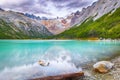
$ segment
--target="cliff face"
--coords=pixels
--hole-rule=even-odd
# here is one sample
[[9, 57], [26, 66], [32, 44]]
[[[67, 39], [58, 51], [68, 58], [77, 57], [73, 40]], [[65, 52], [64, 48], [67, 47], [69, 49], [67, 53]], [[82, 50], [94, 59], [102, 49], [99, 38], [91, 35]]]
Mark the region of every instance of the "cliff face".
[[86, 7], [88, 8], [83, 8], [81, 12], [75, 12], [78, 14], [74, 14], [73, 18], [71, 20], [71, 24], [70, 22], [71, 26], [77, 25], [75, 24], [79, 25], [87, 19], [91, 17], [93, 17], [94, 21], [95, 20], [99, 18], [105, 14], [111, 11], [115, 12], [114, 11], [119, 7], [120, 7], [120, 0], [98, 0], [98, 1], [94, 3], [90, 6]]
[[40, 21], [42, 25], [43, 23], [44, 27], [45, 25], [47, 29], [54, 34], [58, 34], [64, 31], [70, 27], [70, 22], [71, 20], [67, 18], [67, 19], [60, 18], [58, 19], [46, 20], [42, 20]]
[[52, 35], [52, 33], [48, 31], [48, 29], [44, 26], [42, 24], [41, 25], [39, 21], [31, 19], [25, 16], [21, 13], [19, 13], [11, 11], [6, 11], [0, 10], [0, 34], [1, 32], [0, 38], [44, 38], [44, 37]]

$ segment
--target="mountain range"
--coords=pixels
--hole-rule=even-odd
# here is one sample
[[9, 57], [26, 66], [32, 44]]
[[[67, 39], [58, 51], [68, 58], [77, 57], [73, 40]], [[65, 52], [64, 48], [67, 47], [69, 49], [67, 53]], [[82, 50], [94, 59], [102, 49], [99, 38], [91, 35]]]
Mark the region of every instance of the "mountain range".
[[33, 14], [25, 13], [24, 15], [32, 19], [39, 20], [48, 20], [48, 18], [46, 17], [40, 17]]
[[56, 38], [65, 38], [69, 39], [78, 38], [88, 38], [92, 37], [101, 38], [111, 38], [113, 39], [120, 38], [120, 14], [119, 16], [120, 12], [120, 0], [100, 0], [96, 2], [86, 8], [83, 8], [81, 12], [77, 11], [72, 18], [70, 23], [72, 27], [73, 28], [71, 28], [56, 36]]
[[71, 14], [64, 18], [59, 18], [49, 19], [45, 17], [42, 17], [36, 16], [33, 14], [25, 13], [27, 14], [11, 11], [6, 11], [0, 8], [0, 38], [3, 39], [7, 38], [11, 39], [16, 38], [20, 39], [29, 38], [83, 38], [92, 37], [96, 37], [101, 38], [99, 37], [106, 38], [120, 38], [120, 14], [119, 16], [120, 10], [120, 0], [98, 0], [98, 1], [93, 3], [92, 5], [82, 9], [81, 11], [76, 11], [75, 13], [71, 13]]
[[34, 38], [43, 38], [51, 35], [53, 34], [49, 31], [48, 30], [44, 25], [40, 24], [40, 22], [36, 20], [34, 20], [25, 16], [24, 15], [24, 14], [16, 12], [10, 11], [8, 11], [0, 10], [0, 39], [19, 39]]

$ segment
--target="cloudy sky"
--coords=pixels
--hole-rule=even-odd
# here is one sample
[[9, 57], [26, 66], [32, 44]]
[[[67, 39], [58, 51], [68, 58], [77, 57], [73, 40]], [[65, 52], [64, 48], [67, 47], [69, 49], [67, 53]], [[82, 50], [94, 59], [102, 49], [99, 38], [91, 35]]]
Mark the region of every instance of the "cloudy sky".
[[0, 0], [0, 7], [7, 10], [19, 11], [20, 12], [25, 12], [41, 16], [51, 17], [55, 17], [60, 16], [58, 17], [63, 17], [69, 14], [78, 10], [80, 10], [84, 7], [86, 7], [90, 5], [94, 2], [98, 0]]

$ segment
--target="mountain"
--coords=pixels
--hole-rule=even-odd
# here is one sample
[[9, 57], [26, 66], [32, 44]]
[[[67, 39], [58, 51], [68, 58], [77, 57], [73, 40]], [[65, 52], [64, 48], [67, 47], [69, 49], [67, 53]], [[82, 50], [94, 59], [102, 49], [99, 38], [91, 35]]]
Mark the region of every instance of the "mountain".
[[70, 28], [70, 23], [71, 19], [67, 18], [63, 19], [65, 18], [59, 18], [55, 19], [43, 20], [40, 20], [41, 24], [43, 24], [45, 27], [46, 25], [46, 27], [49, 31], [55, 35], [65, 31], [65, 30]]
[[41, 25], [39, 21], [31, 19], [23, 15], [25, 14], [11, 11], [6, 11], [0, 10], [0, 39], [9, 39], [7, 38], [12, 39], [16, 39], [31, 38], [42, 38], [52, 35], [52, 33], [48, 31], [48, 29], [44, 26], [42, 24]]
[[42, 24], [47, 27], [48, 30], [55, 35], [59, 34], [65, 31], [66, 30], [70, 29], [70, 28], [75, 26], [76, 25], [80, 26], [79, 25], [81, 24], [87, 19], [91, 17], [94, 19], [92, 20], [96, 20], [105, 14], [106, 14], [111, 11], [115, 12], [114, 11], [119, 7], [120, 7], [120, 0], [98, 0], [98, 1], [93, 3], [92, 5], [82, 9], [81, 11], [77, 11], [74, 13], [72, 13], [65, 18], [58, 18], [50, 20], [42, 20], [41, 23]]
[[32, 19], [40, 20], [42, 19], [38, 16], [33, 15], [35, 14], [31, 14], [25, 13], [24, 15]]
[[77, 25], [68, 30], [67, 30], [64, 32], [58, 35], [54, 36], [54, 38], [61, 38], [65, 39], [63, 38], [71, 39], [78, 38], [76, 39], [83, 38], [106, 38], [119, 39], [120, 37], [120, 8], [117, 9], [113, 11], [115, 12], [112, 11], [95, 20], [94, 21], [94, 17], [90, 17], [84, 21], [81, 25], [77, 26]]
[[[59, 36], [54, 38], [83, 38], [92, 37], [96, 37], [101, 38], [99, 37], [108, 38], [118, 38], [120, 37], [118, 32], [120, 32], [116, 30], [119, 30], [119, 17], [120, 17], [117, 13], [117, 10], [119, 13], [120, 1], [120, 0], [98, 0], [98, 1], [93, 3], [92, 5], [85, 8], [83, 8], [80, 12], [79, 10], [71, 14], [64, 18], [60, 18], [58, 17], [53, 19], [49, 19], [45, 17], [42, 17], [36, 16], [33, 14], [26, 13], [26, 14], [21, 13], [17, 12], [9, 11], [4, 11], [4, 10], [0, 8], [0, 38], [44, 38], [50, 36], [56, 35]], [[112, 15], [114, 16], [109, 16]]]
[[55, 36], [55, 38], [85, 38], [94, 37], [101, 38], [99, 37], [106, 38], [120, 38], [120, 17], [119, 13], [120, 13], [119, 9], [120, 5], [120, 0], [98, 0], [98, 1], [93, 3], [92, 5], [82, 9], [81, 11], [77, 11], [74, 13], [72, 13], [70, 25], [70, 28], [69, 28], [64, 32], [60, 34]]
[[40, 17], [33, 14], [25, 13], [24, 15], [32, 19], [39, 20], [48, 20], [48, 18], [46, 17]]
[[4, 11], [1, 7], [0, 10], [0, 11]]
[[71, 26], [78, 25], [79, 25], [87, 19], [91, 17], [93, 17], [94, 21], [95, 20], [99, 18], [105, 14], [106, 14], [111, 11], [115, 12], [114, 11], [119, 7], [120, 7], [120, 0], [98, 0], [98, 1], [93, 3], [92, 5], [87, 7], [88, 8], [83, 8], [81, 12], [79, 12], [77, 11], [74, 15], [71, 20]]

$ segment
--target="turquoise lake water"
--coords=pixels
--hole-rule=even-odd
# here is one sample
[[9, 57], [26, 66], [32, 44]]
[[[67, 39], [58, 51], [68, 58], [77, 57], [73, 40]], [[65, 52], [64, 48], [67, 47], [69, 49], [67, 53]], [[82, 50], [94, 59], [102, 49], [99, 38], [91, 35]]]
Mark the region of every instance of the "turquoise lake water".
[[[90, 61], [95, 61], [99, 60], [103, 58], [109, 58], [116, 54], [120, 53], [120, 41], [108, 41], [110, 40], [104, 41], [91, 41], [67, 40], [0, 40], [0, 80], [24, 80], [33, 78], [46, 76], [51, 75], [55, 75], [72, 72], [76, 72], [81, 70], [81, 68], [75, 67], [78, 65], [89, 62]], [[50, 65], [45, 67], [41, 66], [37, 63], [39, 60], [43, 60], [47, 62], [50, 62]], [[6, 77], [3, 76], [6, 75]]]

